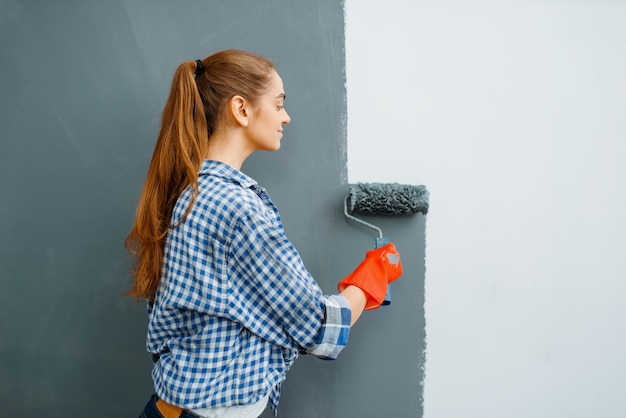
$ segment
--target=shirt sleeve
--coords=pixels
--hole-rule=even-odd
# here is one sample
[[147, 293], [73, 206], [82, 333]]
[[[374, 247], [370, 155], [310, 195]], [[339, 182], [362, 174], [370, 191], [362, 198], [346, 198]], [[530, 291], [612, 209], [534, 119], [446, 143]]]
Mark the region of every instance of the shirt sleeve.
[[230, 246], [229, 267], [230, 275], [229, 294], [231, 318], [262, 338], [276, 345], [305, 352], [323, 358], [333, 359], [347, 342], [350, 319], [350, 310], [346, 299], [339, 296], [324, 296], [319, 286], [304, 266], [298, 252], [285, 235], [281, 223], [270, 214], [254, 213], [239, 217]]
[[314, 345], [305, 351], [307, 353], [323, 359], [336, 359], [339, 354], [347, 344], [349, 335], [351, 319], [351, 311], [347, 300], [342, 295], [332, 295], [330, 296], [324, 296], [326, 308], [326, 314], [324, 318], [320, 332], [317, 337]]

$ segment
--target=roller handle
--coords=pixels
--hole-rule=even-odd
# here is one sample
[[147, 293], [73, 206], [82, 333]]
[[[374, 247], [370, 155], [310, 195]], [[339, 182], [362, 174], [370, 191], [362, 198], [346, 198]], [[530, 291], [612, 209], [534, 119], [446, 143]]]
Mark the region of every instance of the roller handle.
[[[389, 239], [386, 237], [377, 237], [376, 239], [375, 248], [377, 249], [389, 243]], [[389, 284], [388, 286], [387, 293], [384, 300], [381, 305], [382, 306], [387, 306], [391, 304], [391, 288]]]

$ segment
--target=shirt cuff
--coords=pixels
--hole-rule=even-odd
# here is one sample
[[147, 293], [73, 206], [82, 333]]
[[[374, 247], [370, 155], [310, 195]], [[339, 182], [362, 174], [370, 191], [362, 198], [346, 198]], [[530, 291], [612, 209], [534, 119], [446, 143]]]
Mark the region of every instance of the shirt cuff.
[[325, 315], [322, 326], [313, 346], [306, 350], [307, 353], [323, 359], [335, 359], [347, 344], [349, 336], [351, 317], [351, 312], [349, 303], [342, 295], [331, 295], [329, 296], [323, 296], [325, 307]]

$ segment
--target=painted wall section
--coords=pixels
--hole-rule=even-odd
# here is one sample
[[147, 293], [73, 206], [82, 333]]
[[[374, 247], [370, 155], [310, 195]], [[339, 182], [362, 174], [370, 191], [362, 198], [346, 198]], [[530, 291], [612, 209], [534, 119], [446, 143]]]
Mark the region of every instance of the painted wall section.
[[425, 418], [472, 417], [490, 418], [623, 417], [626, 412], [626, 328], [626, 280], [626, 167], [626, 47], [626, 3], [611, 1], [463, 1], [351, 0], [346, 1], [346, 41], [348, 104], [348, 181], [399, 181], [428, 185], [432, 197], [427, 226], [426, 289], [427, 359], [424, 412]]
[[[341, 209], [346, 192], [346, 106], [343, 2], [335, 0], [296, 1], [223, 1], [113, 0], [105, 2], [0, 0], [0, 220], [0, 358], [0, 397], [3, 417], [136, 417], [153, 390], [150, 372], [153, 363], [145, 351], [146, 308], [121, 295], [130, 285], [124, 239], [130, 227], [159, 126], [161, 113], [176, 65], [225, 48], [240, 48], [258, 52], [274, 60], [284, 81], [291, 123], [286, 128], [280, 152], [254, 154], [242, 169], [265, 186], [280, 209], [286, 232], [325, 293], [336, 293], [336, 283], [352, 271], [374, 245], [375, 235], [345, 220]], [[378, 220], [384, 231], [415, 260], [404, 259], [405, 278], [394, 283], [394, 309], [365, 313], [351, 332], [349, 345], [334, 363], [302, 355], [286, 378], [279, 411], [281, 418], [384, 417], [403, 417], [420, 410], [424, 332], [424, 217], [416, 215], [400, 223], [387, 219]]]

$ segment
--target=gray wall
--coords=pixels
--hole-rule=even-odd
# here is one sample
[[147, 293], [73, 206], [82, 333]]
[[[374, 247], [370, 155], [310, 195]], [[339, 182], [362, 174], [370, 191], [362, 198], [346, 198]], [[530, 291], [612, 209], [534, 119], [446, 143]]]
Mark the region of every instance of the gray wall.
[[[340, 205], [347, 190], [345, 140], [346, 108], [343, 3], [335, 0], [303, 1], [106, 1], [40, 1], [0, 0], [0, 310], [0, 397], [4, 416], [93, 417], [136, 416], [151, 392], [150, 361], [144, 349], [146, 319], [144, 306], [120, 295], [129, 285], [127, 256], [123, 246], [154, 143], [161, 111], [175, 66], [183, 60], [199, 58], [223, 48], [243, 48], [263, 54], [276, 61], [285, 84], [292, 124], [286, 128], [282, 150], [276, 153], [254, 155], [243, 169], [266, 187], [281, 210], [286, 230], [325, 292], [334, 293], [336, 282], [355, 267], [375, 239], [370, 232], [344, 221]], [[403, 219], [375, 219], [402, 251], [406, 275], [394, 288], [394, 306], [375, 312], [368, 312], [353, 330], [350, 344], [338, 361], [327, 362], [304, 356], [293, 367], [283, 388], [280, 417], [421, 417], [424, 338], [423, 286], [424, 270], [424, 216]]]

